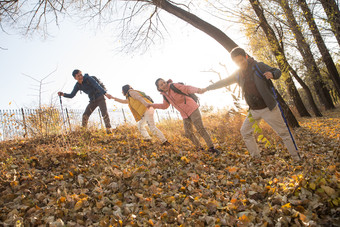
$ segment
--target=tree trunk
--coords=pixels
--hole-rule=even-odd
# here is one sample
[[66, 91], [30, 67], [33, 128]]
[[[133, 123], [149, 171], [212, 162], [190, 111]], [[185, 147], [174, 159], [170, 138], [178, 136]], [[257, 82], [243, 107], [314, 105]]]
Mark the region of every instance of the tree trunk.
[[190, 24], [210, 36], [218, 42], [229, 52], [234, 48], [238, 46], [237, 44], [224, 33], [219, 29], [212, 25], [201, 19], [195, 15], [180, 8], [172, 4], [167, 0], [153, 0], [153, 4], [160, 8], [177, 17]]
[[[153, 0], [153, 4], [160, 8], [177, 17], [185, 21], [210, 36], [218, 42], [229, 52], [234, 48], [238, 45], [232, 40], [224, 33], [219, 29], [208, 23], [204, 21], [198, 17], [170, 3], [169, 1], [165, 0]], [[287, 112], [291, 115], [286, 118], [290, 120], [289, 124], [291, 124], [293, 128], [294, 127], [299, 127], [299, 125], [295, 117], [290, 110]], [[286, 106], [289, 108], [287, 105]]]
[[319, 109], [318, 108], [313, 98], [312, 93], [306, 83], [299, 77], [294, 69], [289, 64], [289, 70], [296, 80], [297, 80], [304, 90], [306, 92], [307, 98], [312, 109], [316, 117], [321, 117], [323, 116]]
[[335, 0], [320, 0], [328, 19], [328, 21], [335, 36], [340, 47], [340, 14], [339, 7], [336, 2]]
[[336, 89], [335, 89], [339, 97], [340, 97], [340, 78], [335, 64], [328, 50], [316, 24], [312, 14], [306, 2], [306, 0], [299, 0], [297, 1], [303, 12], [303, 14], [313, 35], [315, 41], [322, 56], [323, 61], [325, 64], [329, 73], [328, 75], [333, 82]]
[[294, 90], [290, 89], [290, 85], [289, 83], [287, 84], [287, 82], [292, 81], [291, 77], [289, 73], [289, 65], [283, 50], [280, 45], [279, 41], [278, 41], [274, 31], [273, 30], [269, 25], [257, 0], [249, 0], [249, 1], [253, 8], [260, 21], [260, 25], [266, 35], [266, 37], [273, 53], [275, 57], [281, 71], [285, 74], [287, 78], [290, 78], [290, 80], [284, 82], [288, 85], [287, 86], [289, 92], [295, 92], [294, 94], [290, 94], [293, 99], [298, 100], [294, 102], [300, 104], [296, 105], [298, 111], [301, 116], [307, 116], [311, 117], [304, 105], [298, 92], [296, 88]]
[[300, 127], [300, 126], [297, 120], [294, 116], [294, 115], [287, 104], [286, 104], [284, 100], [278, 91], [275, 88], [277, 95], [277, 100], [279, 103], [282, 109], [284, 116], [282, 117], [285, 117], [287, 121], [289, 126], [293, 128]]
[[301, 117], [311, 117], [311, 116], [306, 108], [296, 87], [291, 76], [289, 75], [285, 81], [285, 85], [286, 84], [289, 96], [292, 97], [294, 104]]
[[278, 0], [279, 3], [284, 11], [291, 29], [295, 36], [297, 43], [297, 47], [303, 58], [306, 66], [308, 70], [309, 74], [319, 98], [320, 102], [324, 105], [326, 109], [334, 109], [335, 107], [332, 100], [328, 89], [325, 84], [322, 80], [321, 74], [318, 67], [316, 63], [313, 55], [309, 46], [305, 40], [301, 31], [300, 27], [296, 21], [292, 10], [289, 5], [288, 0]]

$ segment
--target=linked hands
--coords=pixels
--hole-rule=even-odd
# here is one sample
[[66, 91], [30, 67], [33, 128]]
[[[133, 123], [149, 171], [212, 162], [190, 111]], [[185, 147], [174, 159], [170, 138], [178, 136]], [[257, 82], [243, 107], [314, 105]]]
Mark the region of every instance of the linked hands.
[[202, 94], [206, 92], [208, 90], [205, 88], [199, 88], [199, 91], [196, 93], [201, 94]]
[[58, 96], [64, 96], [64, 93], [62, 92], [58, 92]]
[[153, 107], [153, 104], [151, 103], [147, 103], [146, 106], [148, 108]]
[[106, 92], [105, 96], [110, 99], [115, 99], [113, 96], [107, 93]]

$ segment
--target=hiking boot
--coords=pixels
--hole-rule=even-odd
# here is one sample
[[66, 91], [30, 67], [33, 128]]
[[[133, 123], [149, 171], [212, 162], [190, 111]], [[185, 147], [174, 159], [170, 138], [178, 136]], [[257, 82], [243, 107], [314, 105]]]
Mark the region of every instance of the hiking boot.
[[167, 141], [164, 142], [160, 145], [165, 146], [170, 146], [171, 144]]
[[214, 156], [219, 156], [221, 153], [222, 152], [217, 149], [213, 147], [212, 147], [208, 149], [208, 151], [214, 154], [216, 155]]
[[204, 151], [204, 148], [202, 147], [200, 147], [196, 149], [196, 152], [199, 152]]
[[299, 161], [297, 162], [302, 161], [302, 159], [300, 155], [298, 154], [300, 153], [296, 153], [296, 155], [292, 155], [292, 159], [295, 161]]
[[107, 134], [112, 134], [112, 130], [109, 128], [107, 128], [106, 131]]

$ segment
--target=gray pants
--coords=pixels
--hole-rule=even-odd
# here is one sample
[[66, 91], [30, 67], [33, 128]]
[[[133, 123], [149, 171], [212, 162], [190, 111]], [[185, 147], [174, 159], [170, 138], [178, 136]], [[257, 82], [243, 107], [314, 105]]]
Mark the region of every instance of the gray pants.
[[87, 128], [88, 120], [93, 111], [99, 106], [102, 116], [104, 120], [105, 126], [107, 128], [111, 128], [110, 120], [109, 117], [108, 113], [105, 99], [103, 95], [92, 101], [90, 101], [90, 102], [86, 108], [84, 114], [83, 112], [82, 121], [82, 126]]
[[197, 148], [201, 147], [201, 145], [198, 139], [195, 135], [193, 131], [193, 125], [194, 125], [198, 133], [202, 136], [206, 143], [209, 149], [210, 148], [214, 146], [209, 134], [208, 133], [204, 127], [203, 124], [201, 115], [199, 109], [196, 109], [188, 118], [184, 119], [183, 120], [184, 125], [185, 135], [188, 139], [190, 139]]
[[[298, 155], [288, 130], [285, 124], [278, 106], [277, 106], [272, 110], [270, 112], [269, 108], [266, 108], [258, 110], [250, 110], [252, 115], [253, 119], [258, 121], [262, 119], [266, 121], [282, 139], [288, 151], [293, 158], [296, 158]], [[254, 123], [249, 121], [248, 115], [243, 124], [240, 130], [247, 148], [249, 152], [252, 157], [260, 157], [260, 151], [255, 139], [253, 132], [254, 130], [252, 127]]]

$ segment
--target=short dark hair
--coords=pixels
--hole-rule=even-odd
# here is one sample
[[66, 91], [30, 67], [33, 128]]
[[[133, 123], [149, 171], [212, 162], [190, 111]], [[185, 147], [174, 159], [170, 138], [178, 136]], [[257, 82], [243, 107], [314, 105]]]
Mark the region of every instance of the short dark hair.
[[247, 54], [246, 54], [245, 50], [239, 47], [236, 47], [232, 49], [230, 53], [232, 59], [235, 58], [235, 57], [240, 55], [246, 57]]
[[122, 87], [123, 95], [126, 96], [128, 92], [129, 89], [131, 89], [131, 86], [127, 84], [128, 85], [125, 85]]
[[75, 69], [72, 73], [72, 76], [74, 77], [81, 71], [79, 69]]

